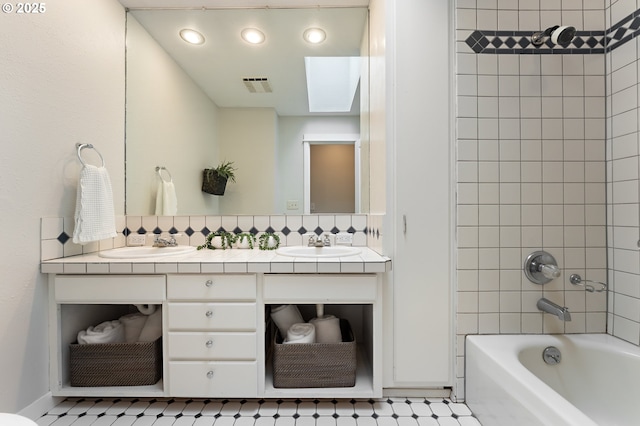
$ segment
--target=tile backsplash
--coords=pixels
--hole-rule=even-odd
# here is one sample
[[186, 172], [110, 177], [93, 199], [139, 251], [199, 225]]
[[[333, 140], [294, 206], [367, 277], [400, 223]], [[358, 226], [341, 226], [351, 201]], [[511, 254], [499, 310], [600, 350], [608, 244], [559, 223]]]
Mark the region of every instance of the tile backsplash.
[[84, 245], [74, 244], [72, 240], [74, 222], [72, 218], [42, 218], [41, 223], [41, 261], [89, 253], [107, 249], [126, 246], [126, 236], [133, 233], [150, 235], [164, 233], [175, 234], [179, 244], [197, 246], [203, 244], [207, 235], [212, 232], [222, 230], [233, 233], [248, 232], [255, 234], [274, 232], [280, 236], [282, 245], [301, 245], [305, 234], [312, 232], [316, 234], [346, 232], [353, 234], [353, 246], [367, 246], [368, 242], [373, 243], [381, 239], [380, 229], [374, 220], [372, 226], [368, 225], [369, 216], [362, 214], [338, 214], [334, 215], [271, 215], [253, 216], [247, 215], [235, 216], [231, 215], [219, 216], [122, 216], [116, 217], [116, 228], [119, 234], [114, 238]]

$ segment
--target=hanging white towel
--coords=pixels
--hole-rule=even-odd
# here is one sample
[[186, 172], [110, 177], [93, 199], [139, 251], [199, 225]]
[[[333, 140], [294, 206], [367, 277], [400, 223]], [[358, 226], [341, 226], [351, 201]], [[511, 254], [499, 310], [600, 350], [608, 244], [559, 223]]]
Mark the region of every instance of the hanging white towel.
[[156, 207], [155, 214], [159, 216], [173, 216], [177, 214], [177, 198], [174, 183], [171, 181], [167, 181], [160, 179], [158, 183], [156, 199]]
[[115, 220], [112, 189], [110, 179], [106, 168], [89, 165], [84, 165], [81, 170], [78, 182], [75, 216], [75, 226], [73, 236], [73, 242], [77, 244], [84, 244], [116, 236]]

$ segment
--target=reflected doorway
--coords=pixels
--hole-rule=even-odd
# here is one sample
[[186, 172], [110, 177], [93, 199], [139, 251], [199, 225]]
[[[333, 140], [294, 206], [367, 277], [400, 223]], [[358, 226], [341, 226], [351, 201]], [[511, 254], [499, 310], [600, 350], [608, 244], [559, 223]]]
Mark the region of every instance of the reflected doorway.
[[359, 134], [325, 134], [323, 135], [303, 135], [304, 166], [304, 214], [325, 213], [360, 213], [360, 145]]

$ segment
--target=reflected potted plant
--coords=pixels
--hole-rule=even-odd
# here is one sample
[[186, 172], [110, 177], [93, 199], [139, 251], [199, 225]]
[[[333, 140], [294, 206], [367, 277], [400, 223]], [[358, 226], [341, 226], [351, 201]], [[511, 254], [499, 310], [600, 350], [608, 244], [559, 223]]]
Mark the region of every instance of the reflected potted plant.
[[235, 172], [237, 169], [233, 166], [234, 162], [223, 161], [215, 168], [203, 169], [203, 176], [202, 191], [214, 195], [224, 195], [227, 182], [230, 181], [235, 183]]
[[209, 234], [206, 238], [205, 244], [198, 246], [196, 250], [209, 249], [224, 249], [231, 248], [234, 241], [233, 235], [225, 231], [217, 231]]

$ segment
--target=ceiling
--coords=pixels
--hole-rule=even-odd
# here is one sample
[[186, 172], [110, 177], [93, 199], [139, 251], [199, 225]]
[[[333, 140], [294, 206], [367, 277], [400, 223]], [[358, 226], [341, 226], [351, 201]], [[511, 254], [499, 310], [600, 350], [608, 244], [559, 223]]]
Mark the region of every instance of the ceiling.
[[[274, 107], [279, 115], [309, 115], [304, 62], [304, 56], [359, 56], [362, 37], [366, 27], [367, 11], [366, 5], [354, 8], [307, 7], [291, 9], [277, 6], [287, 4], [285, 0], [267, 2], [275, 5], [268, 8], [238, 8], [238, 4], [257, 3], [249, 1], [209, 1], [216, 4], [233, 3], [237, 7], [230, 9], [163, 9], [159, 7], [172, 1], [153, 0], [154, 9], [129, 10], [130, 12], [149, 33], [174, 59], [219, 107]], [[250, 93], [243, 82], [243, 78], [268, 78], [273, 93]], [[320, 27], [326, 31], [327, 39], [320, 45], [309, 45], [302, 38], [303, 31], [310, 27]], [[259, 28], [266, 36], [266, 41], [258, 45], [247, 44], [240, 37], [240, 32], [247, 27]], [[182, 28], [195, 29], [203, 34], [207, 40], [201, 45], [188, 45], [177, 35]], [[124, 5], [130, 7], [143, 7], [149, 1], [135, 0], [120, 0]], [[360, 114], [359, 93], [356, 93], [356, 100], [349, 114]], [[298, 5], [316, 5], [322, 1], [298, 1]]]

